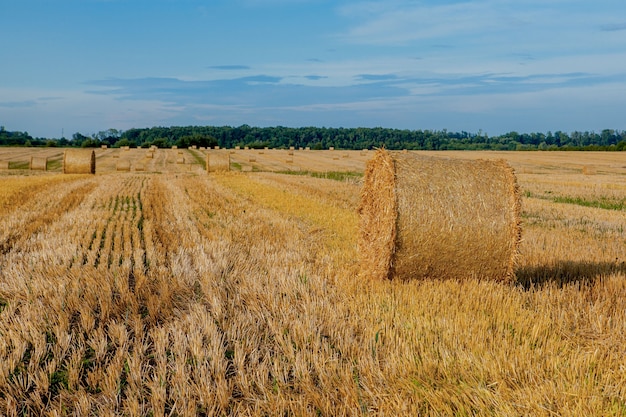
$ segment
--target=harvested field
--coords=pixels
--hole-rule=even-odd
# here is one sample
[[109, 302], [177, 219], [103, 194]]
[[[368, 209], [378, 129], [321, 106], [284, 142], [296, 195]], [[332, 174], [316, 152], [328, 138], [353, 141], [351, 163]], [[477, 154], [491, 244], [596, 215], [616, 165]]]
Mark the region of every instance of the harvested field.
[[[449, 276], [444, 279], [364, 281], [360, 280], [357, 241], [359, 223], [358, 208], [366, 158], [357, 151], [335, 162], [330, 151], [294, 151], [294, 164], [306, 167], [298, 172], [282, 171], [288, 151], [264, 150], [250, 172], [208, 173], [202, 163], [206, 150], [183, 150], [185, 172], [176, 162], [179, 150], [157, 149], [152, 159], [145, 158], [145, 150], [95, 149], [98, 168], [95, 175], [63, 175], [60, 165], [45, 172], [11, 168], [0, 172], [0, 415], [264, 415], [626, 415], [626, 201], [626, 171], [622, 153], [543, 153], [449, 152], [444, 157], [487, 160], [504, 159], [515, 169], [521, 191], [523, 236], [517, 268], [510, 282]], [[0, 160], [29, 161], [30, 155], [21, 149], [0, 149]], [[145, 163], [145, 171], [116, 172], [117, 160]], [[233, 168], [251, 166], [243, 149], [231, 154]], [[596, 168], [593, 175], [583, 173], [584, 165]], [[298, 162], [305, 152], [311, 152], [310, 159]]]

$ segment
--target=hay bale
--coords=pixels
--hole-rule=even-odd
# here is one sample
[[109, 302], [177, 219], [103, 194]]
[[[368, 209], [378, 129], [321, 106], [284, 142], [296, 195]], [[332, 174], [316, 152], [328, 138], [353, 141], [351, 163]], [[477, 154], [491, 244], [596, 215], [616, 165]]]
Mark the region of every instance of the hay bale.
[[116, 171], [123, 172], [129, 172], [131, 169], [131, 164], [129, 160], [121, 160], [116, 163]]
[[29, 169], [32, 170], [47, 171], [47, 166], [48, 158], [46, 157], [39, 157], [31, 156], [30, 160]]
[[137, 171], [145, 171], [145, 165], [142, 163], [136, 163], [134, 167], [134, 170]]
[[230, 170], [230, 153], [226, 152], [227, 153], [212, 153], [214, 154], [207, 153], [206, 158], [206, 172], [222, 172]]
[[501, 281], [512, 280], [521, 235], [520, 222], [520, 194], [513, 169], [504, 161], [471, 161], [446, 159], [379, 150], [367, 164], [361, 193], [359, 247], [362, 276], [379, 279], [390, 278], [408, 279], [447, 278], [463, 279], [471, 277]]
[[585, 175], [595, 175], [597, 174], [597, 170], [595, 166], [585, 165], [582, 169], [582, 174]]
[[96, 162], [95, 151], [91, 149], [67, 149], [64, 151], [63, 162], [63, 173], [68, 174], [95, 174], [96, 170]]
[[107, 149], [108, 147], [108, 145], [104, 144], [105, 145], [101, 145], [101, 149]]
[[170, 148], [173, 149], [178, 149], [177, 145], [174, 145]]

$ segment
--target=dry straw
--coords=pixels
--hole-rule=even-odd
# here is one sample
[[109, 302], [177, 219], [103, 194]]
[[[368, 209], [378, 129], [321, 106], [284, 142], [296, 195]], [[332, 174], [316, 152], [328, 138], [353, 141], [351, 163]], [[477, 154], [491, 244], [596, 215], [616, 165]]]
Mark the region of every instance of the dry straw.
[[207, 173], [211, 172], [228, 171], [230, 170], [230, 152], [217, 152], [213, 153], [206, 153], [206, 171]]
[[123, 172], [129, 172], [131, 169], [131, 164], [129, 160], [119, 160], [116, 165], [116, 171]]
[[31, 155], [29, 167], [31, 171], [32, 170], [47, 171], [47, 166], [48, 158], [46, 157], [38, 157], [32, 156]]
[[8, 170], [9, 168], [9, 161], [0, 161], [0, 170]]
[[95, 174], [96, 168], [96, 162], [95, 151], [90, 149], [66, 149], [64, 153], [63, 162], [63, 172], [66, 174]]
[[440, 278], [475, 278], [505, 281], [512, 279], [521, 236], [520, 221], [520, 194], [514, 172], [505, 161], [471, 161], [436, 158], [398, 152], [394, 154], [380, 149], [367, 164], [361, 194], [359, 247], [362, 276], [380, 279], [388, 278], [411, 279]]

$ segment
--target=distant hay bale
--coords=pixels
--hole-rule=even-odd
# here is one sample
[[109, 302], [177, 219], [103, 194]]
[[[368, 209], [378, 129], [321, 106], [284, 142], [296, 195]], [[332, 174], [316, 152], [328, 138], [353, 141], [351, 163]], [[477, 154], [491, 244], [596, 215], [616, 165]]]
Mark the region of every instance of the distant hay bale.
[[294, 155], [294, 151], [293, 150], [289, 150], [291, 151], [287, 151], [289, 152], [287, 153], [289, 156], [293, 156]]
[[407, 279], [452, 278], [460, 279], [472, 277], [501, 281], [512, 280], [521, 235], [520, 222], [520, 194], [513, 169], [504, 161], [476, 161], [452, 160], [379, 150], [367, 164], [361, 194], [359, 244], [361, 275], [377, 279], [392, 278]]
[[95, 151], [91, 149], [66, 149], [63, 158], [63, 173], [68, 174], [95, 174], [96, 170], [96, 164]]
[[181, 156], [177, 158], [176, 161], [177, 164], [185, 164], [185, 158], [182, 156]]
[[101, 145], [101, 149], [107, 149], [108, 147], [108, 145], [104, 144], [105, 145]]
[[289, 149], [290, 151], [294, 151], [295, 149], [295, 147], [294, 146], [290, 146]]
[[116, 164], [116, 171], [123, 172], [129, 172], [131, 169], [131, 164], [129, 160], [119, 160]]
[[344, 153], [343, 155], [342, 153], [342, 158], [349, 158], [349, 153]]
[[47, 171], [47, 166], [48, 158], [46, 157], [39, 157], [31, 156], [30, 160], [29, 169], [32, 170]]
[[147, 152], [145, 156], [148, 159], [153, 159], [154, 155], [153, 152]]
[[582, 169], [582, 174], [585, 175], [593, 175], [597, 174], [597, 171], [595, 166], [584, 165]]
[[254, 157], [250, 157], [249, 160], [249, 162], [256, 162], [256, 158]]
[[130, 146], [122, 146], [121, 149], [125, 151], [129, 151], [130, 150]]
[[253, 171], [253, 167], [249, 165], [242, 165], [241, 170], [243, 172], [251, 172]]
[[134, 167], [134, 170], [137, 171], [145, 171], [145, 165], [142, 163], [136, 163]]
[[293, 158], [288, 158], [287, 160], [286, 158], [286, 163], [291, 164], [293, 163]]
[[310, 147], [305, 147], [306, 152], [307, 151], [310, 151]]
[[235, 150], [240, 150], [240, 146], [235, 146]]
[[208, 153], [206, 156], [206, 172], [222, 172], [230, 170], [230, 153], [226, 152], [227, 153]]
[[331, 151], [334, 151], [336, 149], [333, 147], [329, 147], [330, 152]]
[[245, 145], [244, 150], [249, 150], [249, 148], [250, 147], [246, 146]]
[[215, 150], [219, 150], [220, 148], [221, 147], [217, 145], [215, 146], [214, 147]]

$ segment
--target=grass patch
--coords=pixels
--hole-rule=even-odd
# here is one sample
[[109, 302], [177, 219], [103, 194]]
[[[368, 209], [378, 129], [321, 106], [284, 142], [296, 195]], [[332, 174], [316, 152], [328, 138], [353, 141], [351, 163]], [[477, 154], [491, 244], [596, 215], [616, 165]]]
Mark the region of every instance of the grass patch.
[[281, 174], [295, 175], [308, 176], [318, 178], [322, 178], [340, 181], [359, 179], [363, 177], [363, 173], [350, 171], [345, 172], [339, 171], [320, 172], [308, 171], [277, 171]]
[[10, 161], [9, 164], [9, 169], [21, 169], [28, 170], [29, 168], [29, 162], [27, 161]]
[[560, 196], [552, 198], [554, 202], [559, 203], [571, 204], [588, 207], [599, 208], [610, 210], [622, 211], [626, 209], [626, 199], [622, 199], [620, 200], [603, 197], [598, 198], [593, 200], [587, 199], [580, 197], [575, 197]]
[[198, 154], [200, 153], [194, 150], [188, 149], [188, 151], [193, 157], [199, 165], [200, 164], [206, 171], [206, 156], [203, 154]]

